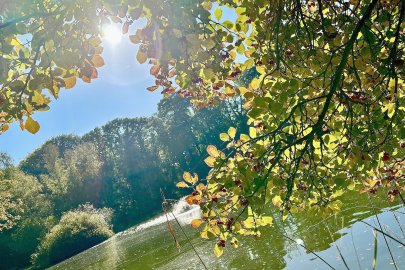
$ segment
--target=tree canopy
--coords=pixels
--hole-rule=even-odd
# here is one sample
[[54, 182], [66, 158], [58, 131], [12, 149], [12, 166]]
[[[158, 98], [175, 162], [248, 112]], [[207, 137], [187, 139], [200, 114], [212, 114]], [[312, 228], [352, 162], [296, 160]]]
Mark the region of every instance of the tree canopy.
[[[341, 203], [338, 198], [347, 188], [375, 193], [381, 185], [389, 188], [388, 196], [392, 199], [400, 198], [403, 203], [405, 130], [404, 126], [404, 79], [405, 4], [403, 0], [381, 1], [377, 0], [317, 1], [222, 0], [212, 1], [161, 0], [155, 1], [131, 0], [116, 1], [88, 0], [84, 1], [25, 1], [24, 4], [4, 1], [0, 27], [0, 96], [1, 112], [0, 125], [5, 132], [10, 122], [20, 121], [22, 127], [35, 134], [40, 125], [31, 117], [36, 110], [47, 110], [51, 95], [57, 98], [59, 90], [72, 88], [78, 78], [88, 83], [97, 77], [97, 68], [103, 65], [101, 39], [103, 25], [121, 22], [123, 34], [128, 34], [131, 41], [139, 46], [136, 58], [139, 63], [149, 62], [156, 83], [148, 88], [149, 92], [160, 89], [165, 96], [176, 94], [188, 98], [196, 108], [216, 105], [221, 100], [238, 97], [243, 99], [249, 117], [247, 134], [232, 127], [220, 136], [224, 143], [224, 150], [209, 144], [206, 164], [212, 168], [201, 184], [193, 173], [185, 172], [180, 187], [191, 186], [195, 189], [188, 199], [189, 203], [200, 205], [203, 211], [203, 220], [193, 222], [196, 227], [205, 223], [201, 233], [203, 237], [219, 239], [214, 252], [219, 256], [226, 241], [239, 234], [259, 235], [258, 227], [273, 222], [261, 212], [269, 203], [279, 207], [284, 216], [309, 207], [323, 211], [337, 211]], [[147, 22], [143, 28], [133, 30], [132, 23], [141, 18]]]

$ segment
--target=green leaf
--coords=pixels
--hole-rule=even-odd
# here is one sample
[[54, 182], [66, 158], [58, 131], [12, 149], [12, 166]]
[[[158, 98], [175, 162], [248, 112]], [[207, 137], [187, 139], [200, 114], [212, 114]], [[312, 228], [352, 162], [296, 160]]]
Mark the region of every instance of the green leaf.
[[218, 8], [215, 9], [214, 14], [217, 20], [220, 21], [222, 17], [223, 11], [222, 13], [222, 9], [218, 7]]
[[345, 185], [347, 177], [345, 173], [341, 173], [337, 175], [333, 178], [335, 184], [337, 185], [335, 186], [341, 187]]
[[243, 55], [245, 51], [245, 47], [243, 43], [241, 43], [237, 48], [237, 52], [242, 55]]
[[372, 264], [373, 270], [377, 269], [376, 268], [377, 257], [378, 251], [378, 242], [377, 231], [375, 230], [373, 230], [374, 240], [374, 253], [373, 262]]
[[227, 20], [228, 21], [224, 21], [223, 24], [228, 30], [231, 30], [232, 29], [234, 25], [231, 21]]
[[240, 137], [240, 139], [244, 142], [251, 140], [250, 139], [250, 137], [249, 136], [245, 134], [241, 134]]

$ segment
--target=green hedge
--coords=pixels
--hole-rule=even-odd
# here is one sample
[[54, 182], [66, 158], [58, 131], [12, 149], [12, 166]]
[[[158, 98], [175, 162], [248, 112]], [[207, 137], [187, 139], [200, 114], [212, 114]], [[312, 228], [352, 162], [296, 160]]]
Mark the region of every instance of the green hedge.
[[43, 268], [55, 264], [64, 260], [89, 248], [102, 242], [112, 236], [113, 232], [110, 227], [108, 220], [102, 211], [98, 211], [93, 208], [93, 211], [76, 210], [65, 213], [58, 224], [54, 226], [48, 234], [44, 237], [39, 246], [36, 253], [32, 255], [32, 261], [35, 268]]

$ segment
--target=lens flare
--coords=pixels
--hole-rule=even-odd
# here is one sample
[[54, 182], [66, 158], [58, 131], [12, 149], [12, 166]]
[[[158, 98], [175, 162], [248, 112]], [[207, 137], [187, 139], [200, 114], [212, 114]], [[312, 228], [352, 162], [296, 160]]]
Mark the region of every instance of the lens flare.
[[117, 27], [113, 25], [109, 24], [109, 25], [104, 26], [102, 30], [103, 36], [105, 39], [105, 40], [109, 42], [110, 44], [115, 45], [121, 42], [122, 36], [121, 30]]

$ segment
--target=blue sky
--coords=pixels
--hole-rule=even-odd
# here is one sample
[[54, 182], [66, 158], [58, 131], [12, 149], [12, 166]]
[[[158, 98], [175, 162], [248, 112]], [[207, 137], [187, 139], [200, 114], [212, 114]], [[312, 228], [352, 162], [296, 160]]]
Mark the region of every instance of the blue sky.
[[128, 37], [124, 36], [119, 44], [113, 44], [107, 41], [103, 41], [104, 49], [103, 56], [106, 63], [99, 71], [99, 77], [90, 84], [79, 81], [73, 89], [67, 90], [61, 90], [59, 98], [50, 103], [50, 111], [42, 112], [36, 112], [32, 117], [41, 124], [41, 129], [34, 135], [20, 129], [19, 123], [13, 123], [8, 131], [0, 136], [0, 151], [8, 153], [17, 164], [28, 154], [52, 137], [63, 134], [76, 134], [81, 135], [116, 118], [125, 117], [150, 116], [157, 110], [157, 104], [162, 96], [158, 90], [152, 93], [145, 88], [154, 84], [153, 78], [149, 73], [150, 66], [138, 64], [135, 57], [138, 48], [128, 41]]

